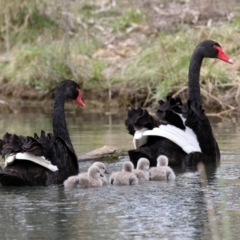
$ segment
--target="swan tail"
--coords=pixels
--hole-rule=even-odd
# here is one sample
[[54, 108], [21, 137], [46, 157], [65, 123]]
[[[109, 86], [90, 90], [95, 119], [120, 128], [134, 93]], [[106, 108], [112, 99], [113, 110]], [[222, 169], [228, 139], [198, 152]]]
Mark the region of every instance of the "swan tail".
[[207, 118], [205, 114], [204, 109], [202, 109], [202, 106], [196, 102], [189, 100], [184, 104], [183, 103], [182, 110], [182, 114], [186, 119], [185, 125], [191, 128], [192, 128], [197, 125], [196, 124], [197, 122], [199, 123], [202, 121], [207, 120]]
[[160, 125], [160, 121], [155, 117], [149, 114], [147, 110], [139, 108], [136, 109], [132, 108], [128, 111], [128, 117], [125, 121], [125, 125], [129, 133], [129, 134], [134, 135], [134, 134], [136, 130], [140, 130], [143, 128], [153, 129], [153, 128], [158, 126]]
[[183, 130], [185, 130], [185, 126], [184, 121], [181, 115], [182, 113], [182, 108], [181, 110], [182, 104], [180, 98], [175, 98], [167, 97], [167, 99], [166, 101], [160, 100], [158, 102], [160, 106], [156, 113], [156, 116], [160, 119], [174, 126]]
[[155, 127], [159, 126], [160, 122], [156, 118], [149, 114], [147, 110], [139, 108], [137, 109], [131, 108], [128, 112], [128, 117], [125, 121], [125, 124], [129, 133], [129, 134], [133, 135], [133, 144], [135, 149], [137, 149], [141, 146], [147, 143], [148, 139], [148, 137], [147, 136], [143, 136], [144, 131], [149, 130], [147, 129], [152, 129]]

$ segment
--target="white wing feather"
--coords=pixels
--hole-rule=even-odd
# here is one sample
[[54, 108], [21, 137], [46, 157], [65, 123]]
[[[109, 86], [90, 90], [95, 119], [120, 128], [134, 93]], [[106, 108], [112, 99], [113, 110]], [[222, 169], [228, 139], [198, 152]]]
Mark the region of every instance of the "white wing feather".
[[52, 164], [51, 163], [50, 161], [46, 160], [44, 156], [39, 156], [39, 157], [32, 154], [28, 152], [22, 152], [24, 153], [11, 154], [6, 156], [5, 159], [5, 167], [9, 165], [13, 162], [17, 160], [28, 160], [40, 165], [54, 172], [57, 171], [58, 171], [58, 167]]
[[178, 128], [172, 125], [161, 125], [157, 128], [155, 128], [151, 130], [146, 131], [142, 134], [145, 136], [158, 136], [166, 138], [175, 143], [179, 146], [188, 154], [192, 152], [201, 152], [201, 149], [197, 140], [195, 133], [189, 128], [187, 126], [185, 131]]
[[147, 143], [148, 136], [144, 136], [143, 133], [148, 130], [147, 128], [143, 128], [143, 129], [135, 131], [135, 133], [133, 137], [133, 144], [136, 150], [137, 148], [138, 150], [138, 148], [146, 143]]

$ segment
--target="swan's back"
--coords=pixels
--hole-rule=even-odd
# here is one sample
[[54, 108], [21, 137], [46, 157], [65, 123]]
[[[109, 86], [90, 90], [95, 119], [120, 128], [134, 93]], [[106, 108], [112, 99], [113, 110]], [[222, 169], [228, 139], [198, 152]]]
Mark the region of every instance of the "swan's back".
[[[0, 176], [0, 182], [4, 185], [10, 185], [17, 186], [24, 185], [35, 186], [56, 184], [60, 184], [71, 175], [76, 175], [78, 172], [78, 168], [77, 155], [68, 148], [63, 140], [56, 137], [52, 138], [50, 134], [47, 137], [43, 131], [40, 138], [36, 139], [28, 137], [28, 141], [19, 141], [22, 139], [16, 135], [12, 137], [6, 146], [2, 151], [6, 156], [10, 154], [14, 154], [21, 151], [23, 152], [27, 151], [37, 156], [43, 156], [44, 154], [51, 160], [51, 164], [58, 167], [58, 171], [54, 172], [43, 167], [33, 162], [26, 160], [15, 160], [13, 164], [8, 166], [1, 171]], [[15, 139], [19, 140], [17, 146]], [[11, 140], [13, 138], [14, 142]]]

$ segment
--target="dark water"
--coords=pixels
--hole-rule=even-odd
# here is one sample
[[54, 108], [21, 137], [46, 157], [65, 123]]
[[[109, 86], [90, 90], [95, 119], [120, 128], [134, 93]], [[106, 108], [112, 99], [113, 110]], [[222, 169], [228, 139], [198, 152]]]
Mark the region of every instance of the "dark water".
[[[85, 189], [66, 192], [61, 186], [41, 187], [0, 187], [0, 233], [1, 239], [137, 239], [238, 239], [240, 232], [240, 143], [240, 124], [233, 119], [219, 121], [213, 124], [215, 135], [219, 143], [222, 155], [222, 161], [218, 168], [207, 166], [208, 188], [203, 188], [203, 184], [197, 171], [183, 171], [179, 169], [174, 169], [177, 177], [175, 181], [169, 182], [149, 182], [141, 183], [137, 186], [126, 187], [109, 186], [93, 189]], [[71, 139], [78, 155], [105, 145], [109, 145], [127, 149], [132, 148], [132, 138], [126, 133], [123, 123], [124, 118], [116, 115], [108, 116], [103, 114], [95, 115], [86, 114], [79, 112], [72, 111], [67, 113], [67, 118]], [[0, 135], [8, 131], [28, 135], [41, 130], [51, 131], [51, 123], [50, 112], [38, 113], [28, 110], [28, 111], [13, 115], [0, 115]], [[110, 172], [114, 170], [120, 170], [124, 159], [112, 162], [105, 162]], [[79, 163], [82, 170], [87, 170], [92, 162]]]

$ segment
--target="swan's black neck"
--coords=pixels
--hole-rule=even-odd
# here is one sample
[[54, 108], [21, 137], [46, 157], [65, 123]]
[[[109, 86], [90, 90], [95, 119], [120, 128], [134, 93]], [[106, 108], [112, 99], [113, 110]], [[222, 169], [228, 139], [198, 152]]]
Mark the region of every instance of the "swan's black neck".
[[55, 93], [54, 103], [53, 114], [53, 130], [54, 136], [59, 137], [61, 137], [64, 141], [72, 146], [71, 139], [70, 141], [69, 133], [67, 127], [66, 118], [65, 120], [64, 104], [65, 100], [64, 89], [60, 88], [58, 88]]
[[200, 85], [200, 71], [202, 63], [202, 61], [204, 57], [201, 53], [200, 50], [202, 48], [196, 48], [192, 56], [190, 63], [188, 76], [189, 94], [189, 99], [192, 101], [194, 101], [200, 104], [203, 102], [201, 102]]

